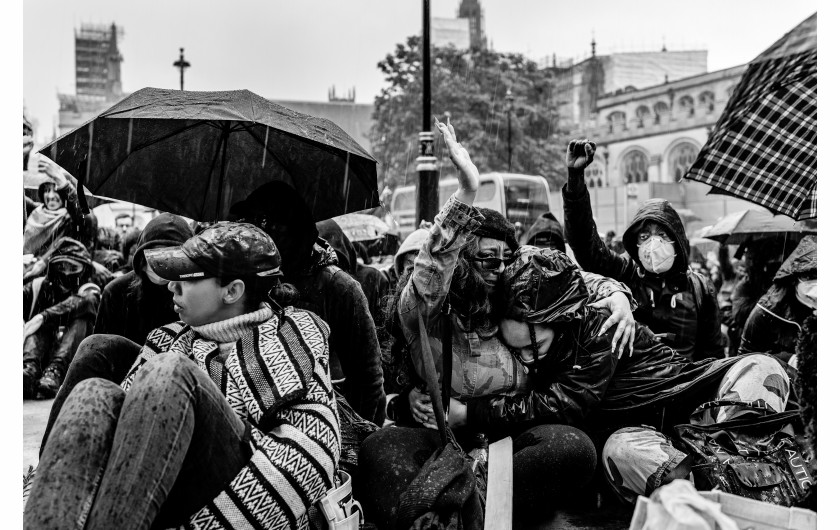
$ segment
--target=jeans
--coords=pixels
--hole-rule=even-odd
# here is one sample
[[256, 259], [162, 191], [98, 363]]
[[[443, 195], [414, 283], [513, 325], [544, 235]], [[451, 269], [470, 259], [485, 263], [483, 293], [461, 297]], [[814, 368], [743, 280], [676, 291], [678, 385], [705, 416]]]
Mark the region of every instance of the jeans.
[[234, 412], [212, 380], [188, 358], [174, 353], [164, 353], [153, 358], [139, 371], [128, 394], [113, 382], [98, 378], [91, 378], [78, 383], [61, 408], [43, 451], [38, 470], [24, 514], [24, 527], [34, 529], [51, 528], [130, 529], [171, 527], [186, 523], [189, 516], [211, 502], [250, 460], [249, 429]]
[[23, 352], [23, 360], [24, 368], [28, 369], [35, 379], [41, 377], [44, 369], [48, 366], [58, 371], [61, 376], [65, 373], [83, 339], [92, 332], [94, 323], [90, 318], [77, 318], [70, 321], [67, 325], [61, 339], [57, 341], [58, 327], [54, 325], [44, 325], [37, 331], [25, 338]]
[[63, 383], [54, 399], [40, 449], [40, 455], [42, 455], [50, 433], [62, 407], [73, 389], [81, 382], [87, 379], [96, 377], [119, 384], [127, 374], [139, 354], [141, 346], [123, 337], [116, 335], [95, 334], [88, 337], [79, 344], [77, 352], [70, 365]]

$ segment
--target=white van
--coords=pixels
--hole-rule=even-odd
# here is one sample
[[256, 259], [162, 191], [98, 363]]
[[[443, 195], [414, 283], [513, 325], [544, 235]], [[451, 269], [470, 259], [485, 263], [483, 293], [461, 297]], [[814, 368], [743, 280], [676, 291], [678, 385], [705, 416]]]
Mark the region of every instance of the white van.
[[[527, 230], [541, 214], [549, 211], [549, 188], [545, 177], [493, 172], [480, 175], [480, 183], [474, 205], [495, 210], [505, 215], [511, 223], [521, 223], [522, 230]], [[395, 188], [391, 202], [391, 213], [399, 225], [400, 237], [403, 239], [415, 229], [415, 212], [416, 206], [415, 185]], [[457, 178], [451, 177], [439, 181], [439, 211], [446, 201], [458, 188]]]

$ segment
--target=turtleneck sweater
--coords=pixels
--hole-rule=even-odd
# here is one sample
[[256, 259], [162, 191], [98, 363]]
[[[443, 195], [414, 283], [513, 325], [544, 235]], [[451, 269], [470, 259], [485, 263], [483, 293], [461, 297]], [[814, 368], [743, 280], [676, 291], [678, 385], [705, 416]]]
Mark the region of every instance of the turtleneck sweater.
[[261, 303], [260, 308], [256, 311], [228, 319], [199, 326], [193, 327], [194, 332], [202, 338], [213, 341], [218, 343], [221, 353], [217, 360], [223, 364], [237, 341], [244, 335], [251, 332], [253, 328], [269, 320], [274, 313], [267, 303]]

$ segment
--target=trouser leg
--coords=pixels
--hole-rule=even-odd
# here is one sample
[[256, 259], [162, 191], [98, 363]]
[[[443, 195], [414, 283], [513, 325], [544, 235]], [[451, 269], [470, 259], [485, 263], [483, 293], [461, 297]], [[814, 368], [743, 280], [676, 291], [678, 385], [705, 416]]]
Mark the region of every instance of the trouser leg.
[[92, 335], [80, 343], [76, 354], [69, 366], [65, 379], [56, 396], [51, 408], [41, 447], [42, 454], [54, 424], [65, 402], [72, 391], [78, 384], [87, 379], [97, 377], [119, 384], [128, 372], [138, 356], [141, 346], [123, 337], [115, 335]]
[[513, 504], [515, 520], [525, 519], [543, 516], [556, 510], [571, 493], [586, 486], [594, 475], [597, 463], [596, 449], [590, 438], [580, 430], [571, 426], [546, 424], [534, 427], [513, 438]]
[[67, 399], [54, 425], [53, 434], [43, 450], [35, 478], [24, 513], [24, 529], [62, 529], [83, 528], [110, 453], [117, 422], [125, 394], [118, 386], [111, 382], [94, 378], [80, 383]]
[[247, 429], [209, 377], [189, 359], [176, 353], [164, 353], [153, 358], [139, 371], [123, 405], [109, 460], [88, 523], [91, 528], [118, 528], [123, 529], [148, 528], [153, 524], [169, 527], [184, 523], [190, 515], [212, 501], [249, 461], [251, 455]]
[[58, 371], [61, 375], [62, 379], [67, 370], [83, 339], [89, 335], [93, 328], [93, 321], [89, 319], [78, 318], [71, 321], [66, 327], [64, 333], [59, 341], [46, 368]]

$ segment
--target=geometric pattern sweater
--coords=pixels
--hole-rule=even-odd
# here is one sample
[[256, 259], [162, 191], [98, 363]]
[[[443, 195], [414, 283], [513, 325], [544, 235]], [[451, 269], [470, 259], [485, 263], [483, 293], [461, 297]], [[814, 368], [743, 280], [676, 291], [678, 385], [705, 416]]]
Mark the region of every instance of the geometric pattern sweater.
[[262, 530], [309, 528], [307, 509], [333, 487], [341, 446], [339, 422], [329, 372], [328, 327], [319, 317], [309, 312], [288, 306], [240, 336], [223, 364], [211, 360], [220, 354], [219, 343], [202, 337], [183, 322], [166, 325], [150, 332], [138, 357], [122, 384], [122, 388], [128, 392], [138, 370], [153, 356], [167, 352], [174, 352], [188, 357], [210, 376], [235, 412], [250, 429], [250, 441], [253, 454], [249, 462], [212, 502], [191, 516], [187, 529], [252, 529]]

